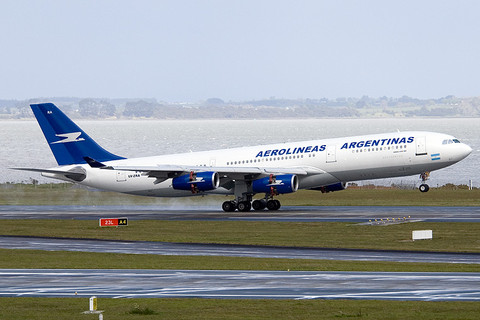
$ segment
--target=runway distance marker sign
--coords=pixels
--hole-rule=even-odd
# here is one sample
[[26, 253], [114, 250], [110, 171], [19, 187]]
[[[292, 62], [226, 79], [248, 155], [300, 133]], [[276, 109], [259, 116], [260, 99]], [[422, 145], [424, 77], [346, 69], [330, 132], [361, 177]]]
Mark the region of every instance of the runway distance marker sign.
[[128, 218], [100, 218], [99, 221], [99, 226], [102, 227], [113, 227], [124, 226], [128, 226]]

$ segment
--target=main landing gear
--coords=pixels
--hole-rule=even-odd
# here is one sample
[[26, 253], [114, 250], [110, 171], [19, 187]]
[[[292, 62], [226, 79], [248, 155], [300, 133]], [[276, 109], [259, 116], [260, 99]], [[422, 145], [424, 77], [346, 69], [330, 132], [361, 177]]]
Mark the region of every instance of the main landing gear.
[[226, 212], [233, 212], [237, 210], [241, 212], [249, 212], [252, 208], [256, 211], [260, 211], [266, 209], [274, 211], [280, 209], [281, 205], [280, 201], [273, 199], [274, 196], [279, 195], [274, 185], [270, 187], [270, 191], [266, 193], [264, 199], [257, 200], [253, 200], [252, 198], [254, 194], [251, 188], [251, 184], [248, 184], [244, 181], [240, 180], [235, 182], [235, 200], [229, 201], [225, 201], [222, 205], [222, 209]]
[[429, 185], [425, 183], [429, 178], [430, 172], [425, 172], [421, 174], [420, 177], [422, 180], [422, 184], [420, 184], [419, 188], [420, 192], [428, 192], [429, 190]]
[[263, 210], [266, 208], [269, 210], [274, 211], [280, 209], [281, 205], [281, 204], [279, 200], [271, 199], [260, 199], [262, 200], [257, 200], [253, 201], [252, 206], [254, 210], [259, 211]]
[[240, 202], [232, 201], [225, 201], [222, 205], [222, 209], [226, 212], [233, 212], [237, 210], [241, 212], [249, 212], [252, 208], [256, 211], [260, 211], [266, 208], [271, 211], [274, 211], [280, 209], [281, 205], [280, 201], [278, 200], [265, 198], [265, 199], [251, 201], [251, 199], [246, 201], [238, 201]]

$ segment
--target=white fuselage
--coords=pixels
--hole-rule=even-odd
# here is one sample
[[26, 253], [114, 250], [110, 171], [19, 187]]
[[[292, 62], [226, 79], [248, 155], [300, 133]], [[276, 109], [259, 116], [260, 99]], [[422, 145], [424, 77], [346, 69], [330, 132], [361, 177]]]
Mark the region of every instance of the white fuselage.
[[[471, 152], [471, 148], [449, 135], [437, 133], [414, 131], [416, 132], [401, 132], [287, 143], [178, 154], [110, 161], [103, 163], [109, 167], [126, 166], [138, 167], [147, 166], [174, 165], [197, 166], [204, 167], [204, 171], [210, 171], [209, 167], [229, 167], [268, 168], [272, 173], [277, 168], [306, 168], [308, 174], [299, 175], [299, 189], [315, 188], [343, 182], [413, 175], [444, 168], [463, 159]], [[139, 195], [166, 197], [193, 195], [190, 191], [172, 189], [172, 178], [159, 183], [140, 171], [110, 170], [91, 167], [87, 164], [63, 166], [62, 169], [80, 168], [85, 171], [86, 177], [80, 184], [96, 188]], [[199, 194], [233, 194], [232, 189], [220, 188]], [[43, 173], [44, 176], [67, 180], [61, 176], [51, 173]]]

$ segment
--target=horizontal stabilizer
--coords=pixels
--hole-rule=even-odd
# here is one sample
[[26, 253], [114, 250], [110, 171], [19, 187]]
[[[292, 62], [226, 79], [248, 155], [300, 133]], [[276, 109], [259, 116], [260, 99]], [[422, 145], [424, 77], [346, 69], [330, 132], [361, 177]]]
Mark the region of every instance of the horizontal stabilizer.
[[62, 175], [67, 178], [78, 182], [82, 181], [86, 178], [86, 174], [84, 170], [81, 168], [74, 168], [70, 170], [62, 170], [50, 169], [28, 168], [11, 168], [9, 169], [17, 170], [28, 171], [44, 173], [51, 174]]

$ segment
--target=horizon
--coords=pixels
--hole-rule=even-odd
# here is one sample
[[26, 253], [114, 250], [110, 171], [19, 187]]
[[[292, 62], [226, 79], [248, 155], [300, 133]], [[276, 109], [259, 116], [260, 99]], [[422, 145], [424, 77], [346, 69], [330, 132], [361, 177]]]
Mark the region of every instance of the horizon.
[[[343, 99], [349, 100], [347, 99], [359, 100], [363, 98], [378, 100], [386, 98], [387, 99], [397, 100], [404, 98], [423, 101], [447, 99], [453, 98], [454, 99], [467, 99], [480, 98], [480, 94], [473, 96], [463, 96], [447, 95], [423, 98], [405, 95], [399, 96], [388, 96], [384, 95], [376, 96], [363, 95], [359, 96], [353, 96], [323, 97], [301, 97], [303, 98], [279, 97], [272, 96], [263, 98], [251, 99], [241, 98], [237, 100], [228, 100], [224, 99], [220, 96], [214, 96], [199, 100], [193, 101], [169, 101], [165, 99], [156, 97], [114, 97], [70, 96], [31, 97], [23, 99], [24, 98], [6, 98], [0, 97], [0, 101], [14, 101], [21, 102], [34, 101], [38, 100], [44, 102], [52, 102], [47, 100], [61, 100], [65, 99], [80, 100], [117, 100], [142, 101], [154, 100], [157, 102], [163, 102], [175, 104], [188, 103], [203, 103], [213, 99], [219, 99], [226, 103], [243, 103], [257, 101], [289, 100], [295, 101], [306, 100], [322, 100], [337, 101]], [[31, 102], [35, 104], [40, 102]]]

